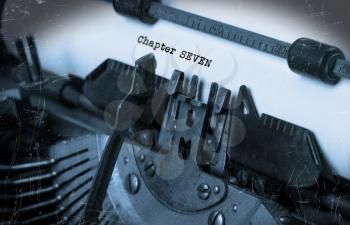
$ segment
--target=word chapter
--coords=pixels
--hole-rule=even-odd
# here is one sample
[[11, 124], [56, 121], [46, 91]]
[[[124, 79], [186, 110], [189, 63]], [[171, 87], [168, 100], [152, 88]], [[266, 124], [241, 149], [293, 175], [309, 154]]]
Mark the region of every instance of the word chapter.
[[213, 61], [213, 60], [207, 58], [188, 51], [183, 50], [179, 53], [177, 53], [177, 49], [169, 46], [164, 43], [152, 40], [151, 40], [146, 36], [142, 36], [142, 35], [138, 37], [137, 42], [139, 44], [141, 44], [149, 47], [154, 51], [161, 51], [168, 54], [172, 55], [176, 55], [180, 58], [197, 64], [206, 67], [210, 67]]

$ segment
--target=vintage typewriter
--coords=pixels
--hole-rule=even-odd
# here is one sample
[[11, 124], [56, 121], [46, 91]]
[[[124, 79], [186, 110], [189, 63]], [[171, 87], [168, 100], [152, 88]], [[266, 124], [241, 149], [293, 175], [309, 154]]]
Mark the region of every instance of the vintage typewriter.
[[324, 161], [316, 139], [312, 131], [266, 114], [259, 114], [249, 90], [245, 85], [241, 87], [238, 96], [232, 96], [231, 91], [212, 83], [207, 103], [198, 100], [200, 77], [175, 70], [170, 81], [156, 74], [157, 61], [153, 54], [144, 55], [131, 66], [109, 58], [83, 79], [73, 75], [55, 74], [46, 71], [41, 67], [34, 38], [29, 36], [16, 41], [17, 56], [11, 55], [1, 37], [0, 48], [0, 139], [1, 143], [0, 172], [0, 224], [55, 224], [186, 225], [241, 225], [308, 224], [323, 225], [350, 224], [350, 187], [347, 181], [331, 173]]

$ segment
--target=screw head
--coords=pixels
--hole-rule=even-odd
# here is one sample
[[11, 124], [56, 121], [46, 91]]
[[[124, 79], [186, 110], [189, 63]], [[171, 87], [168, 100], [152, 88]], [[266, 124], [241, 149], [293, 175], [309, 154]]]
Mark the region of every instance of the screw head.
[[145, 161], [145, 155], [141, 155], [140, 157], [140, 161], [143, 162]]
[[156, 171], [156, 166], [154, 162], [155, 161], [149, 161], [145, 164], [144, 169], [144, 170], [147, 176], [153, 177], [155, 175]]
[[125, 182], [125, 187], [127, 191], [131, 194], [137, 194], [140, 188], [140, 181], [137, 175], [135, 174], [129, 174], [126, 179]]
[[142, 131], [138, 133], [137, 133], [136, 137], [136, 141], [140, 143], [141, 145], [149, 147], [152, 147], [154, 143], [154, 136], [153, 131], [149, 130], [146, 130]]
[[211, 194], [211, 190], [209, 186], [210, 185], [204, 184], [200, 184], [197, 189], [198, 195], [199, 198], [203, 200], [208, 200]]
[[233, 211], [236, 212], [238, 211], [238, 206], [239, 205], [235, 204], [233, 206]]
[[216, 212], [211, 213], [208, 220], [208, 225], [225, 225], [225, 218], [222, 212], [218, 211], [214, 211]]
[[125, 165], [129, 163], [129, 161], [128, 157], [125, 157], [124, 159], [124, 163]]
[[280, 216], [279, 219], [282, 224], [287, 224], [289, 221], [289, 217], [287, 216]]
[[215, 194], [219, 194], [220, 192], [220, 186], [215, 186], [214, 188], [214, 192]]

